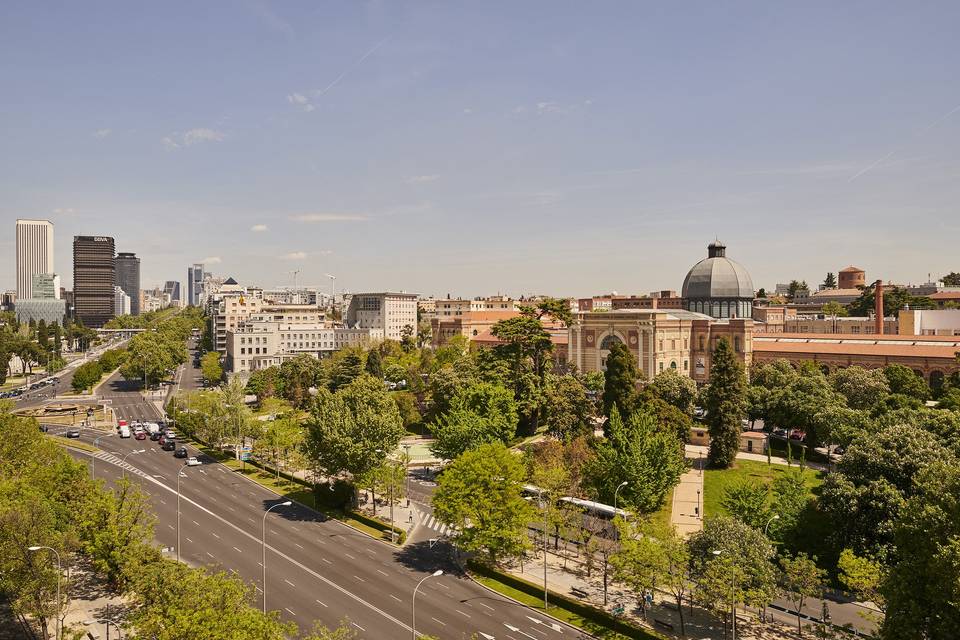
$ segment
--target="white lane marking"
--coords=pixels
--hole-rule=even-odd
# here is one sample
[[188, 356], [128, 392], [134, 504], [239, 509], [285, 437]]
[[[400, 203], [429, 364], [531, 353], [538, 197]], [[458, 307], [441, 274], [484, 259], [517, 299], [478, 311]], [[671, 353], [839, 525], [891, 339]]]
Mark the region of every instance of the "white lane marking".
[[284, 610], [288, 612], [291, 615], [295, 617], [296, 617], [296, 614], [288, 608], [284, 608]]
[[455, 609], [456, 612], [468, 618], [470, 618], [472, 617], [468, 614], [458, 609]]
[[492, 611], [495, 611], [495, 609], [486, 604], [482, 602], [480, 602], [476, 603]]
[[[312, 576], [363, 606], [380, 615], [408, 632], [412, 631], [410, 626], [392, 615], [374, 605], [362, 596], [356, 594], [275, 548], [270, 545], [265, 546], [271, 551]], [[263, 541], [238, 526], [189, 498], [181, 498], [228, 527], [258, 543]], [[146, 478], [175, 496], [176, 490], [151, 477]], [[116, 465], [113, 461], [109, 463]]]
[[166, 503], [163, 499], [159, 499], [160, 503], [166, 505]]
[[233, 548], [239, 553], [243, 553], [241, 552], [243, 551], [235, 546]]
[[293, 583], [288, 580], [284, 579], [284, 582], [288, 584], [290, 586], [294, 588], [296, 588], [296, 587]]
[[365, 580], [364, 579], [359, 577], [359, 576], [354, 575], [353, 577], [357, 580], [361, 582], [365, 582]]
[[385, 576], [389, 576], [389, 574], [383, 570], [377, 569], [377, 572]]
[[366, 631], [364, 628], [354, 622], [350, 623], [358, 629], [364, 632]]
[[321, 560], [326, 563], [328, 564], [332, 564], [333, 563], [329, 560], [325, 558], [321, 557]]
[[191, 521], [197, 526], [199, 527], [201, 525], [195, 520]]
[[175, 530], [175, 527], [173, 525], [169, 525], [168, 523], [168, 527], [172, 530]]
[[398, 602], [402, 602], [402, 600], [398, 597], [392, 594], [389, 596]]
[[447, 590], [450, 590], [450, 587], [440, 582], [435, 583], [436, 586], [443, 588]]
[[328, 608], [328, 606], [326, 604], [319, 600], [316, 600], [316, 602], [326, 608]]
[[344, 553], [345, 556], [353, 560], [357, 559], [352, 555], [348, 553]]
[[212, 535], [219, 540], [220, 539], [221, 539], [219, 535], [214, 532], [211, 532]]
[[444, 626], [446, 626], [446, 623], [434, 617], [431, 617], [434, 621]]
[[304, 549], [305, 548], [301, 545], [297, 543], [294, 543], [294, 545], [300, 549]]

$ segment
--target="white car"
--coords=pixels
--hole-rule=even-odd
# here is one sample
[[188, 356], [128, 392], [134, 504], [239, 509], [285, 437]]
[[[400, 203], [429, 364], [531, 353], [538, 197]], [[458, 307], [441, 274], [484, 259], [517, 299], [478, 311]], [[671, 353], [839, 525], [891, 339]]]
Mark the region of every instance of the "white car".
[[186, 466], [197, 466], [201, 465], [201, 463], [198, 459], [197, 457], [190, 457], [185, 462]]
[[176, 439], [176, 433], [172, 430], [166, 430], [164, 433], [165, 437], [168, 438], [172, 439]]

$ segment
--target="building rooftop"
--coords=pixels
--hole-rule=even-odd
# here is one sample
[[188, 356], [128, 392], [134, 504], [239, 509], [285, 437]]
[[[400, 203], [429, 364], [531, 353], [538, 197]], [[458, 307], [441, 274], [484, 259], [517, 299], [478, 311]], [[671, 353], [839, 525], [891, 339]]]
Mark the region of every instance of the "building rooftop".
[[863, 272], [864, 270], [855, 266], [852, 265], [840, 270], [839, 273]]

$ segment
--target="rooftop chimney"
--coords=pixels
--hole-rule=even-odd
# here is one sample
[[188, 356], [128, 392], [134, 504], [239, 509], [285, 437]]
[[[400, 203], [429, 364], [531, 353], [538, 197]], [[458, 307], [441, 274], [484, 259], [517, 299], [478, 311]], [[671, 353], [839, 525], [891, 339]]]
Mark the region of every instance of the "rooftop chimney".
[[885, 317], [883, 299], [883, 284], [881, 280], [877, 280], [875, 283], [875, 333], [878, 335], [883, 335], [884, 331], [884, 321]]

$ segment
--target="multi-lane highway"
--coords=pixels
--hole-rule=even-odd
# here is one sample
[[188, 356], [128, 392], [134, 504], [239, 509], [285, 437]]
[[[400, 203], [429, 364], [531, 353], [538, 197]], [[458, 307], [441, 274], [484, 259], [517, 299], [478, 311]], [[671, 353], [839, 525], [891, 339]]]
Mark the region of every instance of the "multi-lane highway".
[[[535, 638], [573, 639], [588, 636], [486, 590], [461, 574], [449, 560], [449, 548], [412, 543], [399, 550], [297, 504], [289, 507], [275, 507], [266, 517], [267, 605], [306, 630], [317, 620], [332, 627], [347, 617], [360, 638], [403, 638], [411, 634], [411, 597], [417, 582], [439, 568], [446, 572], [423, 583], [416, 601], [416, 631], [442, 638], [506, 638], [512, 640]], [[180, 472], [180, 559], [193, 564], [221, 567], [256, 585], [261, 598], [261, 528], [266, 510], [282, 501], [277, 495], [191, 449], [205, 464], [190, 468], [149, 440], [121, 439], [112, 433], [100, 439], [95, 476], [112, 482], [124, 472], [139, 479], [157, 515], [156, 540], [175, 557], [177, 544], [177, 476]], [[113, 380], [101, 389], [112, 401], [119, 418], [146, 419], [157, 416], [135, 388]], [[91, 442], [104, 432], [85, 430], [81, 439]], [[76, 457], [90, 462], [89, 454], [74, 451]], [[188, 363], [186, 375], [193, 374]]]

